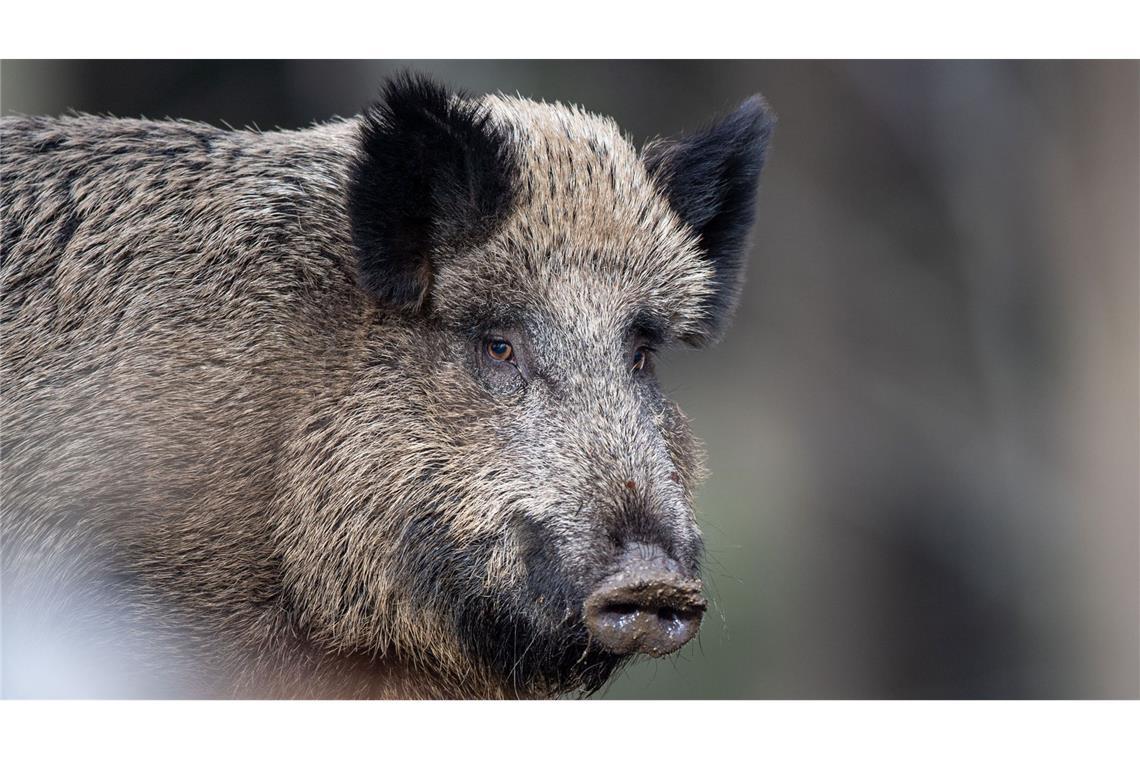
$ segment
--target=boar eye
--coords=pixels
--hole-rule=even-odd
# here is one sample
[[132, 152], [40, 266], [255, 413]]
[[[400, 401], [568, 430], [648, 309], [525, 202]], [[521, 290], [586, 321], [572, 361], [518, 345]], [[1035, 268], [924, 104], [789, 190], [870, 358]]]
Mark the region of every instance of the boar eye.
[[488, 356], [494, 360], [500, 362], [508, 362], [514, 357], [514, 351], [512, 345], [507, 341], [496, 338], [486, 340], [485, 349]]
[[650, 351], [649, 347], [640, 347], [633, 353], [632, 370], [635, 373], [640, 372], [644, 369], [647, 362]]

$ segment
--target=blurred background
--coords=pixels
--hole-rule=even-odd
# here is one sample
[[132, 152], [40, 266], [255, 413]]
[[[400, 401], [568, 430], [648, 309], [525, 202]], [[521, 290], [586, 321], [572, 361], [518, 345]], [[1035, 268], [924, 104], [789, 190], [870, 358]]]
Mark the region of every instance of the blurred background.
[[710, 477], [697, 508], [708, 546], [705, 580], [714, 603], [698, 641], [672, 660], [636, 663], [599, 696], [613, 698], [1135, 698], [1140, 696], [1140, 71], [1137, 62], [1007, 62], [393, 61], [379, 62], [5, 61], [0, 68], [2, 113], [60, 114], [70, 110], [125, 116], [192, 118], [220, 125], [293, 128], [361, 110], [385, 75], [410, 67], [475, 93], [499, 91], [573, 103], [613, 116], [639, 145], [654, 136], [692, 129], [756, 91], [765, 95], [781, 118], [763, 181], [747, 286], [734, 327], [714, 349], [663, 356], [661, 378], [707, 444]]

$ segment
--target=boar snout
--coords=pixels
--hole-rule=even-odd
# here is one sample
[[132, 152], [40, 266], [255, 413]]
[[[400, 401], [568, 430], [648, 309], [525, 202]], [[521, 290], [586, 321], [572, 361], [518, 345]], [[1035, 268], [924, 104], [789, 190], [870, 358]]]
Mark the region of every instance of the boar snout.
[[676, 651], [697, 634], [707, 604], [701, 593], [702, 585], [699, 579], [683, 575], [679, 564], [670, 558], [660, 548], [643, 544], [631, 544], [623, 553], [614, 572], [587, 598], [584, 607], [585, 622], [593, 640], [603, 648], [615, 654], [642, 653], [657, 657]]

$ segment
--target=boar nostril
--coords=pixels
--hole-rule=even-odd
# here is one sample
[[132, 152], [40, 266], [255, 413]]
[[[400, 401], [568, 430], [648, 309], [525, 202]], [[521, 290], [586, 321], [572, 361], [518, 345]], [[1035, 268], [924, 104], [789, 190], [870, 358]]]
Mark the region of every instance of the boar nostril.
[[697, 633], [706, 607], [699, 580], [681, 575], [676, 564], [655, 547], [633, 545], [627, 549], [617, 571], [604, 581], [586, 600], [584, 611], [585, 622], [593, 640], [607, 650], [617, 654], [643, 653], [658, 656], [676, 651]]
[[636, 605], [627, 603], [618, 603], [616, 604], [608, 604], [603, 606], [600, 611], [603, 614], [621, 617], [627, 616], [636, 613], [639, 609]]

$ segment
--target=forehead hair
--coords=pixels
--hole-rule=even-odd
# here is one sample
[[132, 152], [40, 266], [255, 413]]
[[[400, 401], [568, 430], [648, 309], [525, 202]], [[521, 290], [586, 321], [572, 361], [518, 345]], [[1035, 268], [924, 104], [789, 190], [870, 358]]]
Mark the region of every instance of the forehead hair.
[[713, 270], [699, 251], [694, 233], [680, 221], [648, 174], [635, 149], [612, 120], [572, 107], [497, 95], [482, 99], [492, 121], [506, 134], [516, 162], [514, 206], [493, 238], [475, 249], [457, 252], [439, 267], [433, 299], [440, 317], [458, 320], [479, 309], [512, 311], [538, 309], [565, 320], [588, 314], [620, 320], [642, 315], [666, 325], [670, 335], [683, 335], [697, 328], [712, 288]]

